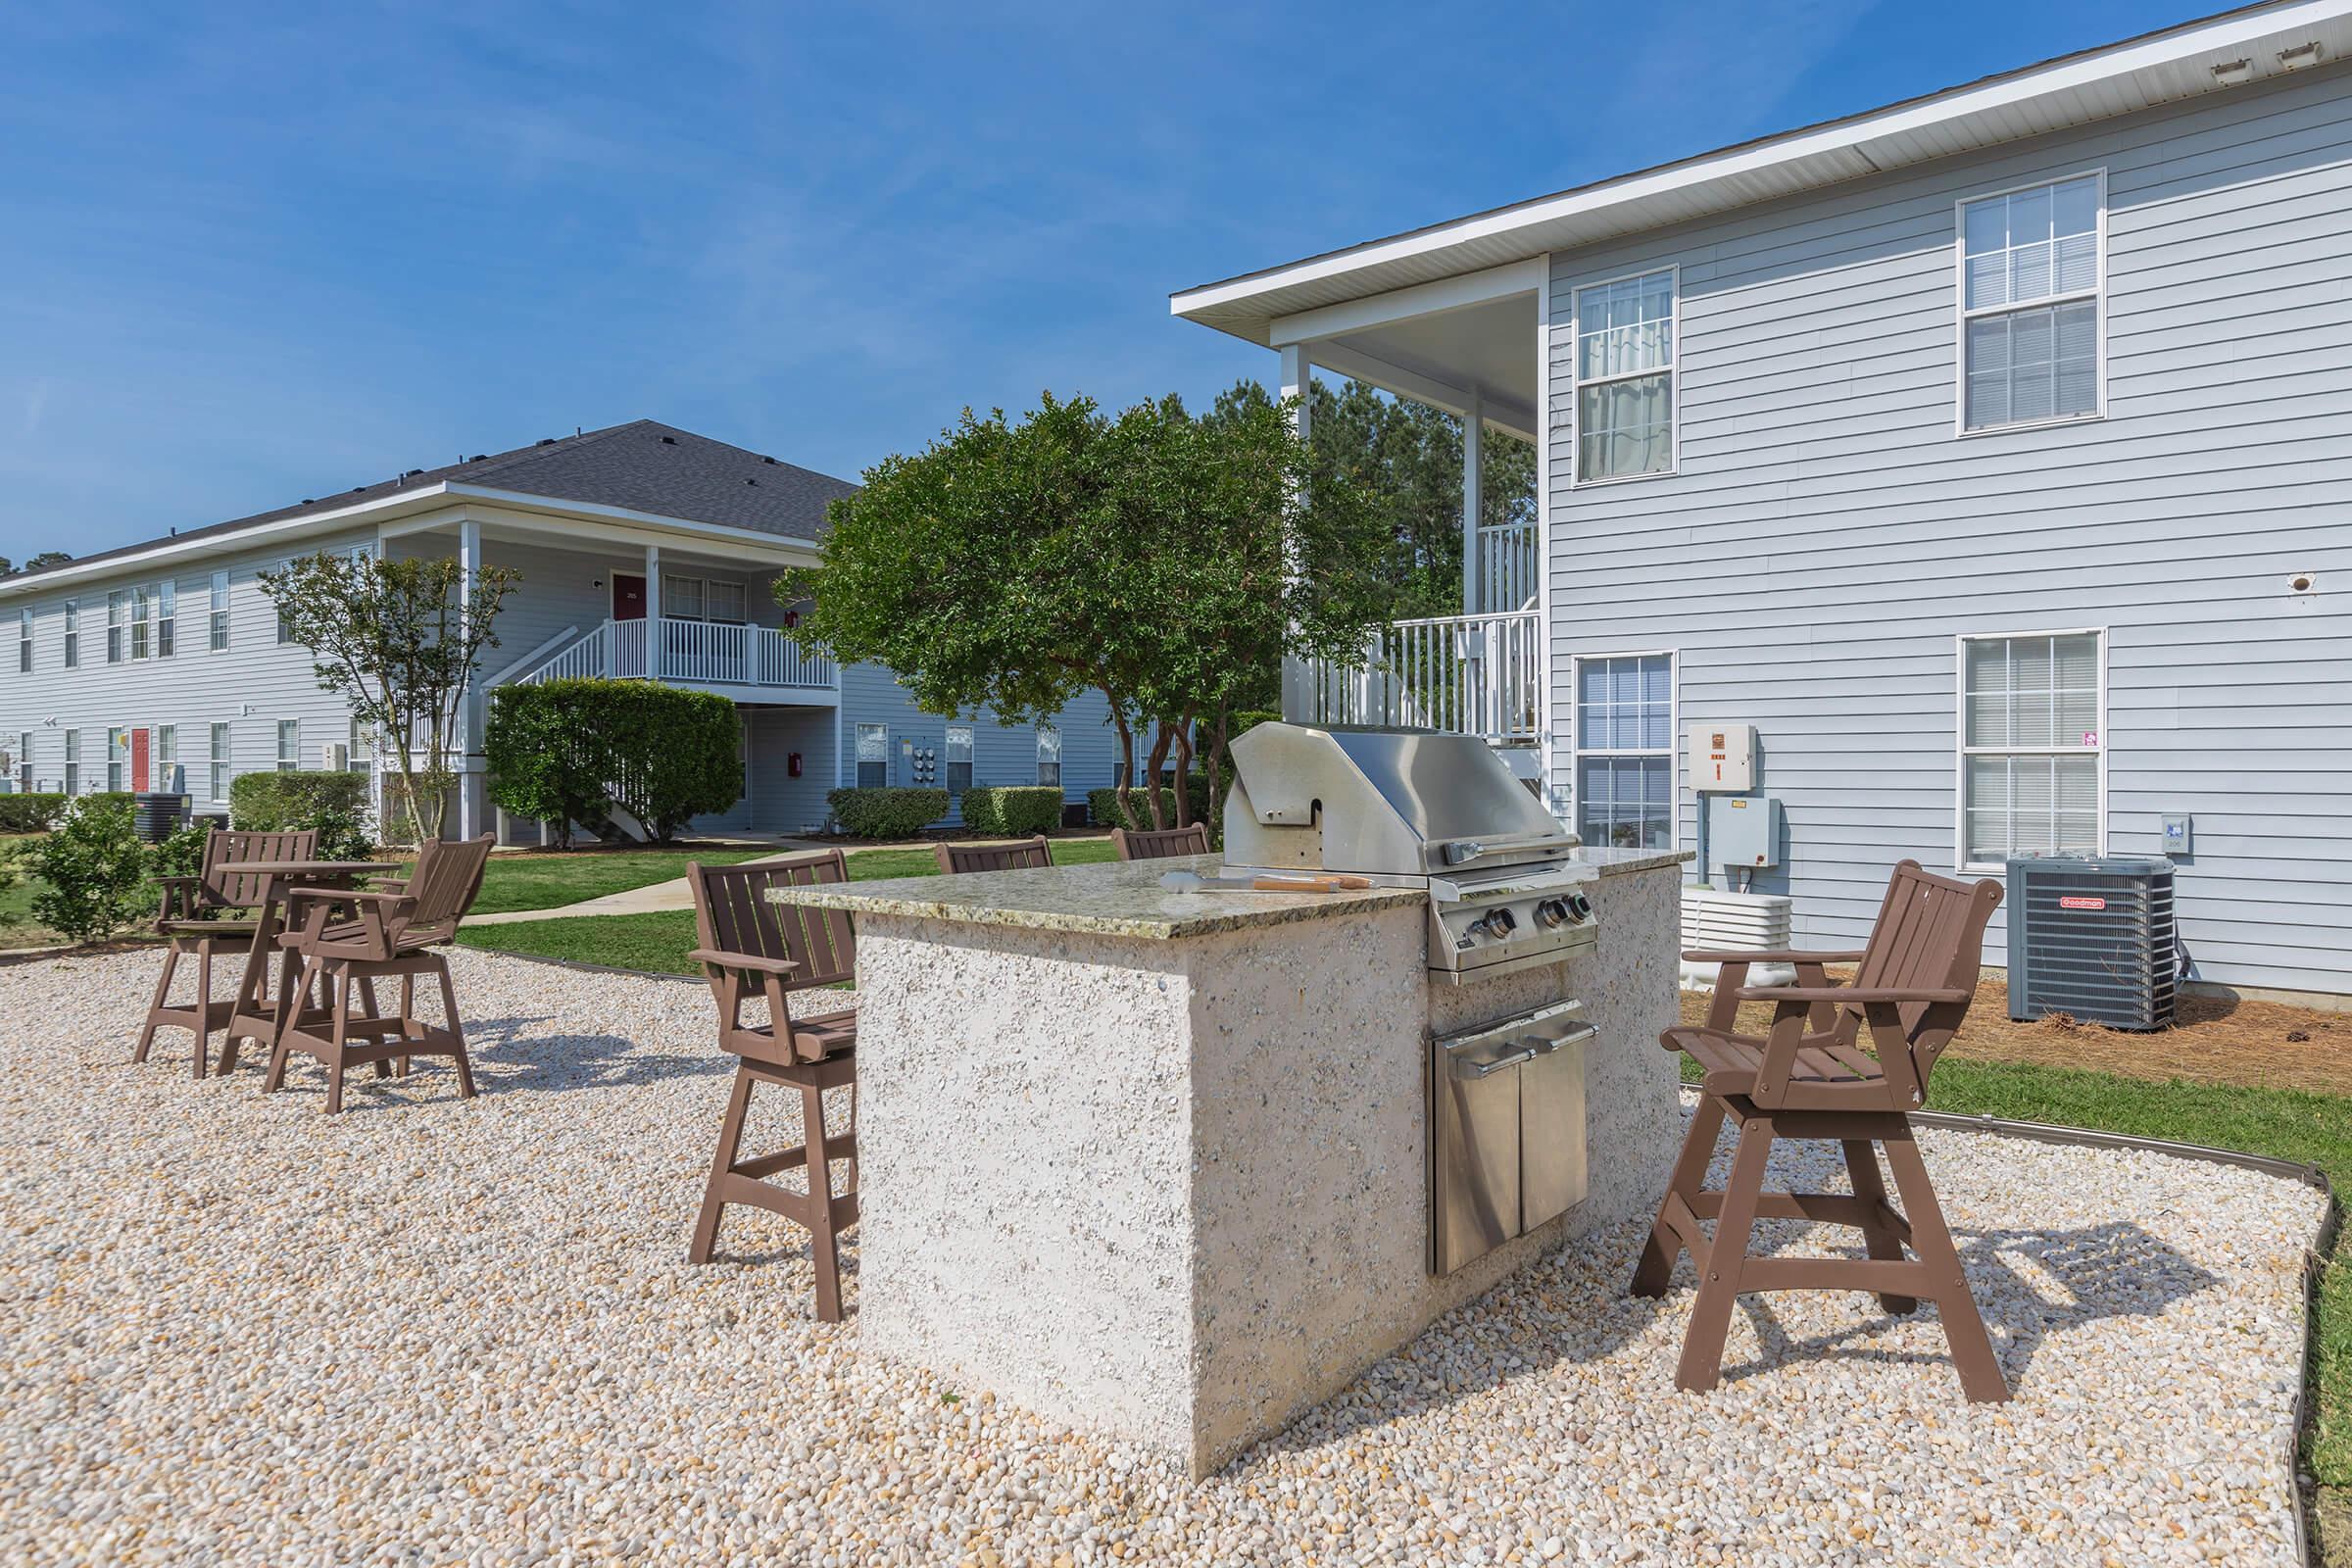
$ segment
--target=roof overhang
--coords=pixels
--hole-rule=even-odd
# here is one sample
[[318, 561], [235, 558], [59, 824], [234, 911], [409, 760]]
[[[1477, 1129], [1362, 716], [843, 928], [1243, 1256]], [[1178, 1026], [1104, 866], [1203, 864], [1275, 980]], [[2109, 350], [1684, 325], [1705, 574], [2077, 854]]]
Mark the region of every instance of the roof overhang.
[[160, 540], [142, 548], [0, 580], [0, 600], [211, 559], [368, 526], [386, 538], [433, 530], [471, 519], [506, 523], [557, 537], [615, 544], [676, 542], [683, 546], [782, 564], [813, 564], [817, 558], [816, 542], [733, 526], [671, 517], [605, 505], [557, 499], [456, 482], [441, 482], [340, 507], [220, 532]]
[[[2324, 64], [2352, 57], [2352, 0], [2274, 0], [1857, 115], [1177, 293], [1170, 298], [1172, 314], [1264, 346], [1282, 342], [1285, 319], [2191, 97], [2230, 90], [2291, 70], [2279, 55], [2316, 42]], [[2247, 70], [2225, 80], [2215, 69], [2241, 61]]]

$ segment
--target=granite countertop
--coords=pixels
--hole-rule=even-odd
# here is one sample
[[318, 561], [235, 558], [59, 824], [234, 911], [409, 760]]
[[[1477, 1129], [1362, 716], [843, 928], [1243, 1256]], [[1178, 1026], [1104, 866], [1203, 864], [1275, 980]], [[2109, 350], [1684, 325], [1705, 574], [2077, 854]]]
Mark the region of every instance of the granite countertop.
[[[814, 885], [778, 890], [790, 902], [844, 911], [1162, 940], [1339, 916], [1404, 904], [1421, 905], [1428, 895], [1418, 888], [1376, 888], [1328, 894], [1270, 893], [1231, 890], [1179, 894], [1160, 887], [1160, 877], [1170, 870], [1189, 869], [1209, 877], [1223, 871], [1222, 857], [1206, 856], [1059, 867]], [[1691, 852], [1592, 849], [1578, 854], [1604, 876], [1671, 865], [1692, 858]]]

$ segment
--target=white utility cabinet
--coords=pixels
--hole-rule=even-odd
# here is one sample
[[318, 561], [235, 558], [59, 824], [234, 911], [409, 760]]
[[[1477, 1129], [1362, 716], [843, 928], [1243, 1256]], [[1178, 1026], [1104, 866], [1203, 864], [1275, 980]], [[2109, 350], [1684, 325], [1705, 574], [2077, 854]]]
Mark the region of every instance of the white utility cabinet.
[[1687, 732], [1689, 780], [1694, 793], [1746, 792], [1755, 788], [1755, 732], [1753, 724], [1741, 722], [1693, 723]]

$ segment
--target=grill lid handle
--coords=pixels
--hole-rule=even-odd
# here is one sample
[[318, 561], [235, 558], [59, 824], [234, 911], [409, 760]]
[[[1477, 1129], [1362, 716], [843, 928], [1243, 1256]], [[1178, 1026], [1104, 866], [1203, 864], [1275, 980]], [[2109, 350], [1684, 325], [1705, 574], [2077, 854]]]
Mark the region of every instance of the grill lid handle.
[[1458, 840], [1446, 844], [1443, 849], [1443, 858], [1447, 865], [1461, 865], [1487, 855], [1528, 849], [1551, 849], [1565, 842], [1560, 835], [1552, 834], [1524, 834], [1491, 840]]

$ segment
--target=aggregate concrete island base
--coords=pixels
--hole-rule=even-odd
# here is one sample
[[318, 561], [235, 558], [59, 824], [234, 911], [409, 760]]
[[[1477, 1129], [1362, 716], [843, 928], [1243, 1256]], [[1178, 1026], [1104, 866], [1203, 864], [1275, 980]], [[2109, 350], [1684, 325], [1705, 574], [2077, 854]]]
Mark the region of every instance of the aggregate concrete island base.
[[[1593, 851], [1599, 945], [1559, 964], [1451, 990], [1426, 983], [1424, 893], [1393, 889], [1326, 896], [1164, 892], [1160, 874], [1213, 858], [796, 888], [800, 900], [858, 916], [860, 1342], [1067, 1423], [1152, 1446], [1201, 1474], [1344, 1387], [1430, 1322], [1571, 1239], [1650, 1210], [1666, 1179], [1680, 1125], [1677, 1062], [1655, 1040], [1676, 1019], [1678, 853]], [[1429, 1277], [1425, 1032], [1451, 1032], [1563, 996], [1581, 997], [1599, 1034], [1584, 1049], [1589, 1196], [1566, 1213], [1446, 1279]]]

